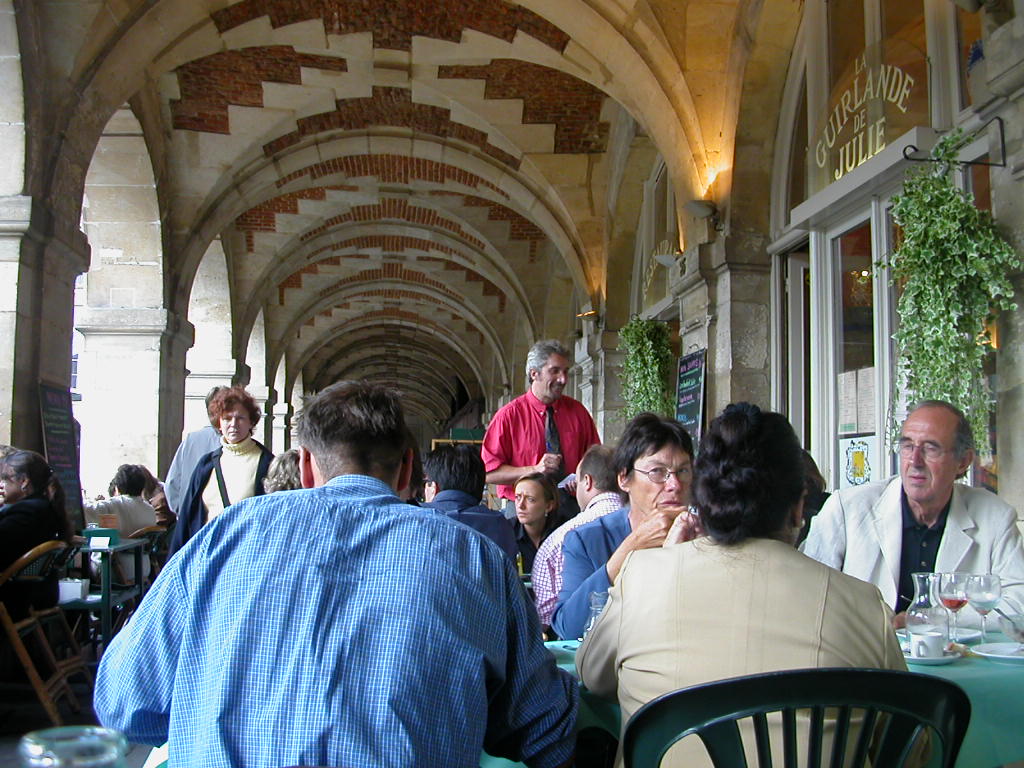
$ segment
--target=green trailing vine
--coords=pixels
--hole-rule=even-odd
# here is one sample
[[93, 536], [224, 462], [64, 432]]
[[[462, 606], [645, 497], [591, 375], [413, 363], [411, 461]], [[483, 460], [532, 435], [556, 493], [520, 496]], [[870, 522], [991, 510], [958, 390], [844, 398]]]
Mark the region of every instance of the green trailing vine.
[[620, 329], [618, 350], [624, 354], [624, 360], [620, 376], [625, 404], [625, 417], [631, 418], [641, 412], [649, 411], [662, 415], [671, 415], [673, 408], [673, 400], [668, 387], [672, 372], [672, 356], [668, 326], [664, 322], [635, 316]]
[[[937, 398], [956, 404], [968, 416], [979, 450], [987, 450], [989, 413], [994, 404], [983, 375], [983, 363], [990, 340], [988, 327], [997, 312], [1016, 309], [1010, 275], [1021, 268], [1021, 259], [996, 228], [989, 212], [976, 208], [971, 197], [956, 186], [952, 177], [959, 151], [967, 140], [959, 129], [942, 137], [930, 154], [935, 163], [914, 174], [905, 182], [902, 194], [893, 199], [892, 215], [902, 230], [902, 238], [888, 262], [894, 284], [904, 283], [898, 306], [899, 328], [895, 336], [899, 360], [894, 403]], [[899, 428], [890, 417], [891, 434]]]

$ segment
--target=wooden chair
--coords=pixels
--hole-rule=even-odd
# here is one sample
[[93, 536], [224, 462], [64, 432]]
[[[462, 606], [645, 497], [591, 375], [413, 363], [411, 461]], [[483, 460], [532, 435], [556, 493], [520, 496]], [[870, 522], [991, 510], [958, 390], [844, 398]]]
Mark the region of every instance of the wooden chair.
[[[878, 669], [807, 669], [760, 674], [694, 686], [664, 695], [642, 706], [629, 721], [622, 742], [625, 768], [652, 768], [659, 765], [670, 747], [684, 737], [696, 734], [701, 739], [714, 766], [734, 768], [755, 765], [764, 768], [773, 766], [768, 713], [780, 713], [784, 759], [780, 764], [790, 768], [797, 768], [797, 710], [810, 712], [804, 751], [807, 766], [821, 766], [826, 721], [834, 726], [829, 767], [857, 768], [869, 764], [882, 768], [904, 765], [911, 756], [922, 732], [930, 729], [933, 746], [941, 750], [941, 761], [929, 764], [952, 768], [970, 721], [971, 707], [967, 694], [955, 683], [936, 677]], [[745, 752], [738, 720], [750, 718], [756, 750], [756, 764]], [[850, 755], [853, 737], [856, 741], [852, 761], [846, 762]]]
[[155, 524], [138, 529], [130, 534], [127, 538], [136, 539], [143, 539], [147, 542], [144, 546], [144, 556], [149, 557], [150, 569], [148, 583], [152, 584], [166, 560], [169, 538], [174, 526], [166, 527]]
[[[71, 667], [56, 658], [39, 618], [39, 613], [31, 610], [28, 616], [16, 621], [8, 613], [6, 605], [0, 604], [0, 623], [38, 698], [55, 726], [63, 725], [57, 704], [61, 697], [66, 697], [74, 712], [80, 711], [80, 706], [68, 681], [67, 672]], [[0, 575], [0, 587], [10, 582], [25, 583], [41, 583], [54, 573], [56, 565], [62, 561], [67, 545], [60, 541], [49, 541], [35, 547], [12, 564]], [[36, 654], [34, 659], [26, 642], [30, 643]], [[37, 660], [43, 663], [47, 669], [40, 670]], [[84, 666], [79, 653], [78, 661], [84, 672]]]

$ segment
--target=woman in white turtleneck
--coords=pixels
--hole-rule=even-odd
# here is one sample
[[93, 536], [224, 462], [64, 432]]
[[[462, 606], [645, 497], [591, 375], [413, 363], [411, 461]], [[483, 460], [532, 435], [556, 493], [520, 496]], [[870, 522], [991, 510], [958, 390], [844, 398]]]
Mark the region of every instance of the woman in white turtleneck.
[[221, 446], [200, 459], [193, 473], [180, 510], [176, 510], [178, 519], [169, 547], [171, 554], [183, 546], [204, 524], [223, 512], [226, 507], [243, 499], [263, 493], [263, 483], [273, 455], [251, 436], [261, 414], [253, 398], [239, 386], [221, 390], [209, 404], [210, 423], [221, 432]]

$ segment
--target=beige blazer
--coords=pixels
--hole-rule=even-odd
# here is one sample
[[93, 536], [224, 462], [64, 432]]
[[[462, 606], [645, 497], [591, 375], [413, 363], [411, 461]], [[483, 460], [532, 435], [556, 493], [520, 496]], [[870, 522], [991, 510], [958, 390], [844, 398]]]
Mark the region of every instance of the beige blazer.
[[[810, 557], [877, 586], [889, 606], [896, 606], [902, 543], [901, 482], [898, 476], [890, 480], [843, 490], [832, 495], [812, 522], [811, 529], [802, 549]], [[990, 492], [956, 483], [946, 525], [936, 558], [935, 572], [952, 571], [999, 574], [1004, 582], [1004, 593], [1024, 609], [1024, 552], [1014, 509]], [[965, 606], [959, 618], [961, 625], [980, 626], [980, 616], [971, 608]]]
[[[584, 686], [601, 696], [618, 697], [624, 725], [641, 705], [666, 692], [706, 682], [774, 670], [825, 667], [868, 667], [906, 670], [906, 666], [891, 624], [892, 611], [882, 600], [876, 587], [815, 562], [784, 542], [757, 538], [732, 547], [716, 545], [704, 538], [674, 547], [639, 551], [630, 554], [610, 592], [609, 604], [577, 654], [577, 668]], [[692, 766], [709, 765], [702, 746], [689, 738], [670, 753], [665, 765]]]

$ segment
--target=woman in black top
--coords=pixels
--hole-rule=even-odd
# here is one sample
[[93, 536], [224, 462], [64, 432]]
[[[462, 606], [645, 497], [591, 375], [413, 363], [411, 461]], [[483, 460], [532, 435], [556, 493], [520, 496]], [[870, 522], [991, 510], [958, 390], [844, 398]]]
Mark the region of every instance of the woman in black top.
[[[3, 496], [4, 504], [0, 509], [0, 571], [4, 570], [22, 556], [41, 543], [52, 540], [70, 541], [71, 529], [66, 513], [64, 491], [44, 457], [32, 451], [18, 450], [0, 460], [0, 492]], [[11, 618], [16, 621], [27, 615], [30, 606], [41, 609], [56, 605], [58, 598], [57, 579], [56, 575], [42, 584], [26, 584], [10, 582], [0, 588], [0, 596]]]

